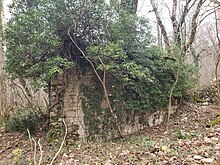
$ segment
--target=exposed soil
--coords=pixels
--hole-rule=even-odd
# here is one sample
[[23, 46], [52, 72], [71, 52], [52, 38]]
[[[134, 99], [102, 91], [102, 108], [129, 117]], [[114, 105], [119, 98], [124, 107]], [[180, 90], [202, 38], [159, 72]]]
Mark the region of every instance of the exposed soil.
[[[161, 164], [180, 165], [205, 164], [220, 165], [220, 123], [217, 124], [211, 128], [206, 127], [209, 122], [214, 120], [219, 113], [220, 115], [220, 106], [191, 104], [189, 103], [184, 105], [173, 115], [169, 124], [164, 123], [158, 126], [152, 127], [144, 131], [138, 135], [133, 135], [123, 140], [116, 140], [109, 142], [99, 142], [93, 143], [77, 142], [73, 145], [64, 146], [55, 163], [53, 164], [64, 164], [68, 165], [81, 164], [103, 164], [107, 165], [114, 164]], [[16, 164], [34, 164], [34, 158], [33, 149], [34, 143], [31, 144], [30, 140], [27, 135], [16, 133], [5, 133], [3, 126], [0, 130], [0, 164], [5, 165]], [[59, 147], [47, 143], [42, 133], [40, 133], [33, 138], [37, 141], [40, 137], [43, 148], [43, 158], [41, 164], [50, 164], [51, 159], [53, 158]], [[37, 147], [37, 151], [36, 160], [39, 161], [39, 147]]]

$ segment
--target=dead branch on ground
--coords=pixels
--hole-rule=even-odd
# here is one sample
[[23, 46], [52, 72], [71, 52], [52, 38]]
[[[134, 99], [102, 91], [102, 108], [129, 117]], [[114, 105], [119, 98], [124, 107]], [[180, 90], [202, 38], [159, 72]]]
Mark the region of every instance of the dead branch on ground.
[[50, 165], [54, 164], [53, 163], [56, 159], [62, 149], [66, 139], [67, 133], [67, 126], [65, 121], [63, 118], [63, 122], [65, 127], [65, 134], [63, 138], [63, 140], [61, 144], [59, 149], [53, 158], [50, 164]]

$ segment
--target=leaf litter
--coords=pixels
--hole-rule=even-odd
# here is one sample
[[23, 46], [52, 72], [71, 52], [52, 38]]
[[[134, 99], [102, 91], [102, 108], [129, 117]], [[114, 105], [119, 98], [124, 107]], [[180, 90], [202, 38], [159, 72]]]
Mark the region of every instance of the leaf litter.
[[[151, 127], [135, 135], [128, 136], [124, 139], [119, 139], [106, 142], [76, 142], [76, 144], [71, 146], [64, 146], [58, 158], [56, 159], [55, 164], [64, 165], [90, 164], [99, 165], [124, 164], [125, 165], [135, 164], [140, 165], [161, 165], [180, 165], [203, 164], [220, 165], [220, 123], [210, 128], [206, 127], [209, 122], [215, 119], [215, 118], [220, 112], [220, 106], [191, 104], [184, 104], [172, 117], [168, 126], [167, 123], [163, 123], [157, 126]], [[19, 158], [20, 164], [33, 164], [33, 154], [29, 139], [26, 135], [18, 133], [5, 133], [3, 126], [0, 130], [0, 164], [4, 165], [15, 164], [13, 151], [17, 150], [18, 148], [21, 153]], [[57, 150], [59, 148], [46, 142], [46, 136], [40, 133], [33, 138], [37, 139], [42, 138], [43, 154], [43, 164], [49, 164]], [[35, 157], [39, 157], [39, 149], [37, 147], [38, 153]]]

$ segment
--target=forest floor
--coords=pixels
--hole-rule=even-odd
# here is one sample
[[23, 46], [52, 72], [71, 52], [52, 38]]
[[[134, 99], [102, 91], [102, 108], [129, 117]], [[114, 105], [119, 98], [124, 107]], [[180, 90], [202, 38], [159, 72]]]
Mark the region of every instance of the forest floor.
[[[220, 123], [217, 124], [211, 128], [206, 127], [209, 122], [214, 120], [219, 113], [220, 115], [220, 106], [210, 105], [202, 105], [187, 103], [180, 108], [172, 117], [168, 127], [166, 123], [150, 128], [137, 135], [133, 135], [123, 140], [116, 140], [109, 142], [104, 142], [88, 143], [78, 142], [74, 145], [70, 146], [64, 146], [54, 164], [66, 165], [83, 164], [111, 165], [112, 164], [139, 164], [154, 165], [152, 164], [164, 165], [168, 164], [173, 165], [186, 165], [205, 164], [220, 165]], [[16, 133], [5, 133], [3, 126], [0, 130], [0, 165], [21, 164], [34, 164], [34, 158], [33, 145], [27, 135]], [[33, 138], [37, 141], [39, 138], [43, 139], [39, 142], [42, 144], [43, 156], [40, 164], [50, 164], [51, 159], [53, 158], [59, 147], [56, 147], [47, 143], [42, 135], [39, 134]], [[37, 148], [36, 160], [38, 165], [39, 157], [39, 148]]]

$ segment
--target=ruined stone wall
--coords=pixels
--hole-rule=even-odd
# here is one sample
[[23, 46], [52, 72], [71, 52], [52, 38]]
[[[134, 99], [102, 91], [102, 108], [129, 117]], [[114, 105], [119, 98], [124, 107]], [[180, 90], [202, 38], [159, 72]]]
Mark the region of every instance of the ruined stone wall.
[[74, 68], [72, 71], [70, 70], [69, 76], [63, 75], [58, 75], [53, 79], [51, 83], [50, 100], [51, 104], [50, 117], [50, 131], [49, 135], [51, 138], [55, 138], [58, 136], [62, 137], [63, 133], [63, 119], [64, 119], [68, 129], [67, 131], [68, 133], [67, 137], [70, 141], [85, 137], [84, 118], [84, 114], [82, 110], [81, 99], [81, 97], [83, 97], [82, 93], [80, 90], [80, 86], [88, 82], [91, 76], [90, 74], [82, 75], [78, 75], [74, 72]]
[[[51, 128], [55, 128], [56, 131], [52, 133], [52, 137], [59, 136], [61, 138], [64, 132], [60, 130], [63, 128], [63, 120], [64, 118], [68, 129], [68, 141], [73, 141], [77, 139], [83, 139], [93, 137], [93, 139], [102, 139], [107, 136], [108, 137], [104, 139], [109, 139], [117, 137], [118, 135], [116, 128], [114, 125], [108, 127], [107, 124], [111, 123], [111, 114], [106, 106], [102, 112], [97, 112], [96, 109], [92, 109], [84, 114], [82, 102], [82, 97], [86, 101], [85, 95], [81, 89], [82, 85], [87, 85], [94, 89], [94, 91], [101, 92], [96, 90], [94, 83], [92, 79], [94, 75], [90, 73], [83, 75], [73, 75], [68, 78], [67, 83], [64, 90], [63, 86], [64, 76], [59, 76], [55, 79], [51, 85], [51, 105], [56, 104], [51, 111], [51, 118], [50, 122]], [[152, 126], [160, 124], [166, 120], [167, 110], [165, 107], [165, 109], [161, 109], [155, 112], [138, 113], [130, 112], [119, 112], [118, 117], [124, 135], [131, 134]], [[100, 107], [103, 108], [103, 100], [100, 100]], [[128, 116], [134, 120], [127, 121]], [[91, 128], [96, 130], [89, 131]], [[58, 104], [55, 103], [58, 101]], [[87, 121], [91, 120], [92, 122]]]
[[91, 74], [87, 73], [86, 75], [80, 76], [74, 76], [69, 79], [67, 87], [65, 90], [64, 97], [64, 102], [63, 111], [65, 118], [66, 123], [68, 127], [68, 137], [77, 136], [80, 138], [84, 138], [86, 136], [85, 134], [84, 115], [84, 114], [82, 110], [82, 105], [81, 98], [83, 97], [83, 93], [80, 90], [81, 85], [89, 83], [91, 76]]

